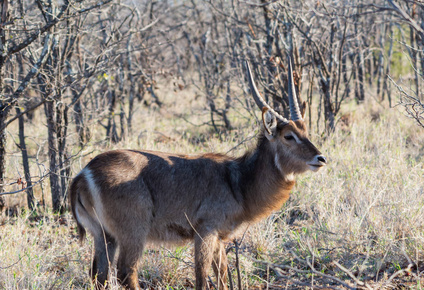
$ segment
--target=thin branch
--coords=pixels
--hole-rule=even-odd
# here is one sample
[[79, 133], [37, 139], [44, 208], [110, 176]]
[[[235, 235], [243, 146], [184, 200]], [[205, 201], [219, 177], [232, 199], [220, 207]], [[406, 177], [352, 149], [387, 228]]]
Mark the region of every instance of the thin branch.
[[388, 1], [394, 8], [397, 13], [404, 18], [411, 27], [419, 33], [423, 41], [424, 41], [424, 31], [408, 14], [395, 2], [391, 0], [388, 0]]
[[[317, 53], [318, 53], [322, 67], [326, 76], [327, 78], [328, 76], [329, 78], [330, 74], [323, 56], [318, 44], [312, 39], [308, 36], [306, 32], [303, 31], [291, 16], [290, 14], [285, 7], [282, 7], [286, 10], [286, 14], [288, 18], [289, 18], [291, 22], [306, 39], [311, 43], [312, 43], [315, 48]], [[282, 22], [282, 20], [278, 19], [277, 18], [278, 21]]]
[[43, 99], [42, 101], [31, 107], [27, 109], [19, 114], [18, 114], [6, 122], [0, 129], [0, 131], [4, 130], [6, 128], [14, 121], [24, 115], [25, 115], [30, 112], [34, 110], [43, 104], [47, 101], [47, 99]]
[[368, 289], [372, 289], [368, 284], [359, 280], [353, 273], [343, 266], [336, 261], [333, 261], [333, 262], [338, 268], [344, 272], [355, 281], [355, 283], [359, 285], [364, 286]]
[[[23, 80], [20, 85], [12, 95], [8, 99], [7, 104], [4, 110], [9, 111], [15, 104], [20, 96], [28, 86], [30, 82], [30, 80], [36, 76], [41, 68], [43, 67], [50, 53], [51, 49], [51, 35], [49, 34], [45, 36], [44, 47], [39, 58], [37, 62], [28, 73]], [[12, 122], [10, 121], [3, 125], [0, 129], [0, 133]], [[13, 118], [12, 121], [16, 120], [16, 118]]]
[[28, 46], [37, 39], [42, 34], [47, 31], [54, 26], [63, 19], [61, 19], [61, 18], [65, 11], [67, 10], [68, 6], [64, 5], [63, 5], [61, 10], [58, 15], [54, 17], [52, 21], [48, 23], [40, 29], [32, 34], [26, 39], [22, 42], [21, 43], [11, 47], [7, 52], [7, 56], [10, 56], [22, 50]]
[[5, 267], [0, 267], [1, 270], [4, 270], [12, 267], [19, 263], [23, 258], [25, 256], [21, 256], [17, 261], [12, 264], [9, 265]]
[[78, 156], [80, 153], [84, 148], [85, 147], [81, 147], [81, 149], [75, 154], [67, 158], [60, 163], [54, 168], [49, 170], [47, 173], [40, 177], [40, 179], [33, 183], [31, 186], [23, 188], [22, 189], [10, 192], [6, 192], [0, 193], [0, 196], [7, 195], [9, 195], [19, 193], [25, 191], [29, 188], [33, 188], [35, 186], [39, 184], [46, 178], [51, 174], [54, 173], [53, 171], [65, 164], [70, 160], [76, 156]]
[[105, 5], [113, 1], [111, 0], [107, 0], [98, 3], [90, 7], [79, 10], [75, 12], [71, 15], [64, 17], [63, 16], [69, 7], [69, 2], [65, 1], [66, 4], [63, 5], [58, 15], [54, 16], [52, 20], [44, 26], [32, 34], [26, 39], [21, 43], [11, 47], [7, 52], [7, 57], [20, 51], [25, 48], [37, 39], [42, 34], [47, 31], [58, 23], [66, 19], [74, 17]]
[[[423, 103], [416, 97], [410, 95], [399, 85], [389, 76], [388, 77], [388, 78], [394, 85], [397, 89], [401, 95], [400, 97], [400, 101], [398, 105], [402, 105], [404, 106], [406, 111], [411, 117], [412, 118], [416, 120], [420, 126], [424, 128], [424, 103]], [[409, 102], [404, 101], [405, 97], [408, 101]]]

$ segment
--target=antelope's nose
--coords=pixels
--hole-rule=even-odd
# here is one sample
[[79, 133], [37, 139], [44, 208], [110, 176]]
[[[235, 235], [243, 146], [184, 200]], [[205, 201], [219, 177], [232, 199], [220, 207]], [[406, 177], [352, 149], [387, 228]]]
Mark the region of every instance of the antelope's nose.
[[321, 162], [325, 164], [327, 163], [327, 160], [324, 156], [320, 155], [318, 157], [317, 155], [317, 159], [320, 163]]

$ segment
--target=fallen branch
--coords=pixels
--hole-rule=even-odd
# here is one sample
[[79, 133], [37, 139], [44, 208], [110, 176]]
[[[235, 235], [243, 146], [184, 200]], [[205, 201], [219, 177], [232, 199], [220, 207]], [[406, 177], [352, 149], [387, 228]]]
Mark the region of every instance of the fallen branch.
[[334, 266], [335, 265], [341, 270], [354, 280], [356, 284], [361, 285], [359, 286], [364, 286], [368, 289], [373, 289], [368, 284], [359, 280], [353, 273], [343, 266], [336, 261], [333, 261]]

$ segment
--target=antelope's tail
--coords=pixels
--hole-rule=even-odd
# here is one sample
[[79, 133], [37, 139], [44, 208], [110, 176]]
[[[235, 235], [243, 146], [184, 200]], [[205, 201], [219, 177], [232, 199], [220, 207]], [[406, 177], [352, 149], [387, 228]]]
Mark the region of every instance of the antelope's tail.
[[86, 230], [85, 229], [78, 219], [77, 210], [77, 209], [85, 211], [85, 209], [82, 203], [81, 204], [80, 196], [79, 183], [84, 182], [84, 178], [82, 174], [79, 174], [79, 175], [75, 177], [71, 184], [70, 189], [70, 203], [72, 211], [72, 213], [77, 224], [77, 226], [79, 237], [80, 242], [82, 243], [84, 238], [86, 234]]

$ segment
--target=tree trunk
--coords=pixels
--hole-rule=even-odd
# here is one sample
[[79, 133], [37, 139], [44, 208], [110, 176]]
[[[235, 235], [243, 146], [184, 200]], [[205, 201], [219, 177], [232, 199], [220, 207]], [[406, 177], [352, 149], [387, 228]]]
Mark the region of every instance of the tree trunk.
[[49, 175], [50, 182], [52, 201], [53, 212], [60, 212], [62, 205], [63, 201], [60, 195], [61, 191], [60, 187], [58, 169], [57, 162], [58, 164], [57, 155], [58, 150], [57, 143], [57, 137], [54, 106], [55, 104], [53, 100], [52, 100], [45, 103], [45, 112], [47, 121], [48, 133], [48, 149], [49, 161], [50, 177]]
[[380, 36], [380, 42], [379, 40], [380, 47], [380, 51], [378, 59], [377, 68], [377, 96], [379, 96], [383, 101], [383, 97], [385, 95], [381, 93], [382, 91], [382, 78], [384, 79], [383, 75], [384, 69], [384, 59], [385, 43], [385, 39], [386, 23], [383, 22], [381, 25]]
[[124, 140], [126, 139], [125, 124], [126, 123], [125, 120], [126, 120], [125, 115], [124, 107], [121, 101], [120, 102], [120, 115], [119, 113], [120, 121], [120, 140]]
[[[31, 212], [35, 209], [35, 201], [34, 197], [33, 192], [31, 177], [29, 165], [28, 156], [25, 140], [25, 136], [24, 117], [21, 115], [18, 120], [19, 122], [19, 146], [22, 153], [22, 159], [26, 184], [27, 202], [28, 207]], [[16, 109], [16, 114], [21, 114], [21, 110], [18, 106]]]
[[79, 144], [82, 148], [87, 141], [89, 135], [88, 130], [89, 129], [85, 127], [83, 114], [82, 111], [82, 107], [80, 98], [79, 94], [75, 91], [73, 89], [73, 101], [75, 101], [73, 109], [74, 109], [74, 117], [76, 128], [77, 133], [79, 141]]
[[357, 62], [358, 82], [357, 81], [358, 86], [357, 99], [358, 102], [362, 102], [365, 100], [364, 85], [365, 85], [364, 78], [364, 60], [363, 51], [362, 49], [358, 52], [357, 58]]
[[59, 197], [61, 201], [61, 205], [60, 211], [63, 212], [66, 208], [66, 194], [68, 186], [69, 172], [68, 168], [69, 166], [67, 159], [66, 148], [66, 143], [68, 120], [68, 110], [65, 104], [63, 103], [61, 94], [58, 92], [57, 100], [55, 100], [56, 114], [56, 137], [58, 150], [57, 153], [57, 158], [58, 162], [57, 167], [58, 167], [57, 171], [60, 172], [59, 178], [60, 182], [60, 188]]
[[[64, 202], [61, 196], [61, 188], [59, 180], [58, 159], [58, 149], [57, 138], [58, 134], [57, 129], [56, 109], [55, 111], [56, 104], [55, 100], [51, 99], [44, 103], [44, 108], [46, 117], [48, 132], [48, 145], [49, 167], [49, 176], [51, 192], [52, 202], [52, 207], [54, 212], [61, 212], [63, 203]], [[52, 96], [52, 91], [46, 86], [52, 81], [50, 77], [46, 74], [46, 76], [38, 75], [38, 80], [40, 87], [40, 91], [43, 99], [47, 99]], [[47, 72], [51, 74], [52, 73], [51, 69], [53, 64], [53, 56], [49, 56], [49, 59], [47, 61]]]
[[89, 133], [88, 128], [85, 127], [84, 116], [83, 116], [81, 100], [82, 89], [79, 80], [77, 85], [74, 76], [73, 78], [74, 73], [72, 67], [70, 59], [67, 59], [66, 62], [67, 68], [67, 72], [68, 84], [70, 85], [75, 83], [77, 90], [71, 87], [72, 97], [72, 103], [74, 103], [73, 109], [77, 135], [79, 140], [79, 144], [82, 148], [87, 141], [89, 137]]
[[[266, 53], [265, 55], [267, 86], [270, 91], [275, 91], [274, 81], [275, 69], [273, 64], [271, 61], [274, 39], [272, 31], [271, 23], [270, 14], [266, 0], [260, 0], [263, 5], [263, 14], [265, 22], [266, 36], [266, 40], [264, 49]], [[275, 109], [279, 109], [281, 106], [281, 101], [278, 99], [276, 94], [273, 94], [272, 99], [272, 105]], [[264, 98], [267, 98], [266, 94]]]
[[391, 93], [390, 85], [392, 83], [388, 81], [388, 77], [390, 73], [391, 64], [393, 51], [393, 28], [391, 24], [390, 24], [389, 28], [390, 34], [389, 39], [390, 37], [390, 43], [388, 53], [386, 69], [385, 71], [383, 85], [383, 100], [384, 98], [384, 93], [386, 93], [389, 101], [389, 105], [391, 108], [392, 104]]
[[[0, 133], [0, 193], [2, 193], [4, 188], [5, 177], [6, 149], [6, 135], [5, 130], [1, 130]], [[0, 106], [0, 128], [4, 126], [6, 120], [7, 114], [4, 114], [3, 108], [4, 107]], [[5, 201], [3, 197], [1, 195], [0, 198], [0, 213], [2, 212], [5, 205]]]
[[[7, 30], [3, 29], [4, 25], [8, 20], [8, 0], [0, 0], [0, 128], [3, 128], [6, 122], [7, 117], [10, 110], [7, 101], [3, 99], [3, 94], [4, 70], [4, 66], [5, 58], [7, 55], [6, 41], [7, 35], [6, 37]], [[4, 186], [6, 155], [6, 133], [5, 129], [0, 129], [0, 193], [4, 192], [3, 191]], [[0, 195], [0, 214], [5, 206], [5, 199]]]
[[347, 56], [344, 54], [342, 58], [342, 66], [343, 82], [345, 86], [346, 96], [349, 96], [350, 94], [351, 89], [350, 88], [350, 81], [348, 76], [347, 65]]
[[331, 100], [330, 85], [328, 80], [326, 81], [322, 80], [320, 81], [324, 99], [324, 113], [326, 124], [326, 129], [329, 135], [335, 131], [335, 117], [334, 108]]
[[127, 122], [128, 134], [132, 136], [132, 121], [134, 106], [135, 93], [135, 89], [136, 83], [135, 85], [133, 74], [133, 70], [131, 54], [131, 48], [132, 50], [131, 43], [132, 35], [130, 35], [128, 39], [127, 46], [127, 62], [128, 78], [130, 83], [128, 95], [129, 100], [128, 101], [128, 113]]
[[109, 112], [108, 120], [108, 124], [106, 128], [106, 139], [113, 143], [117, 143], [119, 140], [116, 129], [115, 115], [116, 95], [115, 90], [111, 90], [109, 93], [109, 99], [108, 114]]

